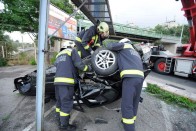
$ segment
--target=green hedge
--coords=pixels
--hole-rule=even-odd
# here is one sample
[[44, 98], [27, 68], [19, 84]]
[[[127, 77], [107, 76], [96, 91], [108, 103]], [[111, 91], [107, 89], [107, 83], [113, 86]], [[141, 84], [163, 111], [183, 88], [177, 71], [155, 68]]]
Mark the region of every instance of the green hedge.
[[0, 67], [6, 66], [7, 64], [7, 60], [4, 58], [0, 57]]

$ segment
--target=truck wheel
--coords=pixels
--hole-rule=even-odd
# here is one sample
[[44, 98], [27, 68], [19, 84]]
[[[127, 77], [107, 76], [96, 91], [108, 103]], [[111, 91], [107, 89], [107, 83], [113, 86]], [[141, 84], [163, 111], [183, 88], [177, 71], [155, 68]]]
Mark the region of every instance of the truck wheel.
[[164, 72], [166, 65], [165, 61], [166, 63], [166, 59], [165, 58], [161, 58], [159, 59], [155, 62], [154, 67], [155, 72], [159, 73], [160, 74], [169, 74], [165, 72]]

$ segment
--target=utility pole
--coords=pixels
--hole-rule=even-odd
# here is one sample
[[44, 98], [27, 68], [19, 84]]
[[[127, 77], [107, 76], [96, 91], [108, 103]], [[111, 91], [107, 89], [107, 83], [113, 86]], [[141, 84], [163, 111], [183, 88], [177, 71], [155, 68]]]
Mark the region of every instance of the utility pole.
[[49, 0], [40, 0], [39, 23], [38, 41], [38, 54], [37, 71], [36, 88], [36, 131], [44, 131], [44, 106], [45, 88], [45, 56], [47, 44], [48, 28], [48, 16], [49, 4]]
[[2, 52], [3, 58], [5, 58], [4, 47], [3, 45], [2, 47]]

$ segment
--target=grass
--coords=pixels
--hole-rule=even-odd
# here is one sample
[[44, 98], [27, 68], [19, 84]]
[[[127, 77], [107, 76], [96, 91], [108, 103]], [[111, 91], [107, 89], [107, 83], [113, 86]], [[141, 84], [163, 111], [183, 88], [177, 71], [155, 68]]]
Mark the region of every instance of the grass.
[[168, 103], [176, 104], [182, 107], [184, 107], [192, 111], [196, 111], [196, 103], [194, 102], [193, 102], [187, 98], [173, 94], [167, 91], [160, 89], [160, 87], [155, 84], [148, 84], [148, 88], [147, 86], [146, 91], [150, 93], [155, 95], [157, 97], [167, 102]]
[[3, 120], [1, 121], [6, 121], [10, 118], [10, 114], [8, 115], [7, 115], [1, 119]]

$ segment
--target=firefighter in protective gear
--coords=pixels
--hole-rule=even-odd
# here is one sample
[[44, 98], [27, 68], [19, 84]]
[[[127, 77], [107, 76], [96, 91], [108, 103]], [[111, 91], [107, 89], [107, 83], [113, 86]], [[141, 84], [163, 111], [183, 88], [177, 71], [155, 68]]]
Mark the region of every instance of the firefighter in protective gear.
[[60, 120], [60, 129], [73, 130], [77, 129], [76, 128], [76, 126], [72, 125], [69, 124], [70, 113], [73, 107], [73, 102], [74, 88], [75, 84], [77, 84], [77, 72], [76, 68], [82, 71], [90, 71], [91, 69], [91, 67], [83, 64], [81, 59], [77, 51], [74, 49], [69, 48], [69, 47], [65, 49], [66, 46], [64, 45], [63, 45], [60, 52], [57, 54], [55, 64], [54, 64], [56, 67], [56, 72], [54, 81], [55, 89], [55, 94], [57, 102], [56, 103], [56, 113], [58, 116]]
[[109, 33], [109, 27], [107, 23], [105, 22], [101, 22], [96, 26], [92, 26], [88, 29], [86, 30], [82, 30], [78, 35], [76, 38], [75, 43], [77, 47], [78, 51], [80, 51], [81, 55], [81, 59], [82, 58], [86, 57], [92, 54], [96, 48], [101, 46], [102, 45], [102, 41], [106, 39], [107, 37], [108, 39]]
[[131, 43], [130, 39], [125, 38], [116, 43], [110, 43], [106, 45], [106, 48], [110, 50], [117, 51], [118, 51], [118, 65], [120, 72], [120, 76], [122, 80], [122, 100], [121, 104], [122, 116], [122, 121], [125, 131], [134, 131], [135, 129], [134, 121], [135, 123], [138, 107], [143, 81], [144, 79], [143, 66], [141, 58], [137, 51], [135, 51], [131, 44]]

